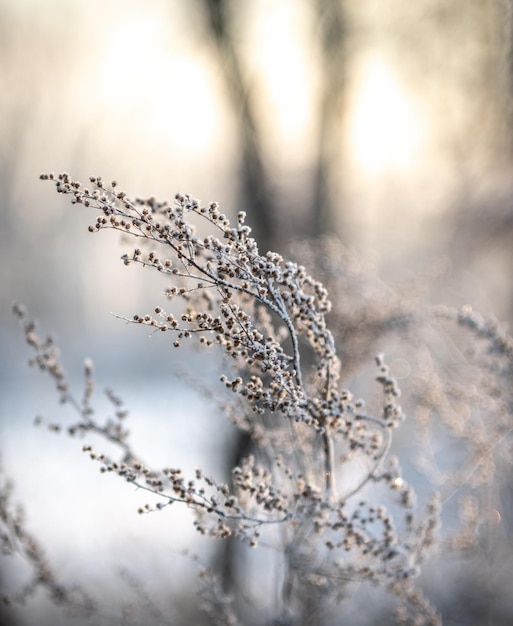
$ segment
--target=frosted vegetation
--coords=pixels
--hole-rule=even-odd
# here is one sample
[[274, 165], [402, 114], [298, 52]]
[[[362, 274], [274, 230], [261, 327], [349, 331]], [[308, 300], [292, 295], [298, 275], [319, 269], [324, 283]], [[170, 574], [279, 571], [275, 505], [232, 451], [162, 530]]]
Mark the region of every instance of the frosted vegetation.
[[[442, 579], [446, 574], [445, 561], [459, 557], [478, 558], [482, 534], [496, 516], [512, 514], [500, 499], [500, 488], [511, 469], [513, 339], [494, 320], [481, 317], [468, 306], [460, 310], [427, 306], [422, 287], [407, 285], [402, 293], [388, 291], [334, 240], [326, 238], [291, 251], [305, 266], [259, 248], [241, 210], [232, 225], [215, 202], [205, 206], [189, 195], [177, 194], [171, 203], [129, 198], [117, 185], [92, 176], [86, 187], [67, 175], [41, 175], [82, 209], [97, 212], [89, 231], [116, 230], [133, 245], [122, 258], [125, 265], [139, 264], [161, 274], [168, 307], [157, 305], [123, 320], [151, 330], [178, 351], [188, 341], [202, 349], [220, 351], [226, 359], [217, 380], [187, 382], [210, 396], [245, 439], [245, 449], [226, 476], [209, 476], [200, 467], [190, 476], [179, 467], [155, 467], [139, 458], [136, 441], [130, 437], [128, 412], [114, 392], [107, 392], [115, 417], [105, 419], [95, 411], [95, 381], [92, 361], [84, 363], [84, 390], [78, 395], [71, 389], [53, 340], [41, 336], [22, 305], [14, 305], [33, 355], [30, 363], [49, 375], [72, 417], [64, 424], [47, 424], [51, 429], [84, 439], [83, 450], [102, 472], [116, 474], [124, 482], [151, 493], [151, 504], [141, 500], [139, 514], [165, 515], [169, 506], [186, 506], [194, 511], [196, 531], [214, 540], [279, 553], [283, 563], [278, 600], [266, 608], [266, 617], [255, 618], [255, 608], [267, 601], [245, 581], [240, 562], [237, 576], [226, 577], [227, 558], [201, 565], [197, 591], [205, 624], [339, 624], [353, 602], [351, 591], [356, 584], [392, 597], [394, 618], [398, 624], [441, 624], [434, 586], [424, 574], [433, 558]], [[5, 553], [22, 552], [33, 568], [33, 579], [7, 602], [25, 601], [39, 586], [76, 618], [93, 619], [102, 599], [89, 597], [87, 590], [73, 588], [59, 578], [14, 506], [10, 490], [4, 482], [1, 495], [2, 534]], [[412, 372], [402, 393], [385, 356], [372, 350], [394, 336], [402, 360], [411, 364]], [[375, 359], [375, 377], [350, 390], [347, 382]], [[457, 442], [459, 454], [441, 457], [436, 444], [448, 437]], [[91, 432], [115, 446], [118, 455], [108, 455], [88, 441]], [[458, 528], [443, 529], [442, 520], [447, 506], [458, 512]], [[437, 346], [458, 345], [457, 367]], [[417, 495], [403, 466], [423, 491]], [[169, 623], [181, 622], [168, 607]]]

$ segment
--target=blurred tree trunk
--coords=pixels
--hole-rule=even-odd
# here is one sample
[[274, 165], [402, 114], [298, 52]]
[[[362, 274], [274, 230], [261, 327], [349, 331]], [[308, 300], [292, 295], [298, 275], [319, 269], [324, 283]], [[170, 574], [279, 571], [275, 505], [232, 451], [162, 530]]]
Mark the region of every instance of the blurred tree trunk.
[[321, 86], [319, 120], [318, 154], [313, 185], [313, 202], [310, 213], [311, 223], [309, 235], [314, 236], [336, 232], [341, 225], [336, 216], [341, 216], [341, 207], [339, 203], [340, 194], [336, 194], [338, 181], [342, 174], [342, 145], [344, 118], [344, 104], [346, 88], [346, 40], [347, 22], [342, 0], [312, 0], [317, 12], [319, 35]]
[[[275, 222], [276, 208], [273, 204], [273, 197], [270, 190], [271, 184], [264, 165], [260, 138], [257, 129], [254, 108], [244, 79], [240, 56], [237, 50], [231, 30], [230, 13], [233, 9], [231, 0], [203, 0], [211, 35], [219, 55], [219, 62], [234, 112], [240, 144], [240, 179], [238, 190], [240, 197], [240, 205], [246, 211], [256, 240], [262, 253], [279, 247], [276, 235], [277, 231]], [[237, 541], [229, 538], [222, 545], [218, 566], [221, 575], [223, 587], [228, 591], [236, 589], [237, 573]], [[226, 457], [227, 472], [231, 478], [231, 472], [251, 451], [251, 437], [239, 431], [236, 438]]]
[[513, 153], [513, 133], [511, 132], [513, 127], [513, 0], [506, 0], [500, 4], [503, 8], [502, 14], [504, 27], [503, 40], [504, 55], [503, 53], [506, 80], [505, 91], [507, 118], [507, 129], [508, 129]]
[[[240, 204], [247, 213], [261, 252], [283, 248], [285, 238], [279, 226], [278, 206], [264, 157], [261, 138], [258, 127], [256, 106], [246, 82], [241, 58], [233, 34], [232, 11], [243, 10], [243, 5], [231, 0], [202, 0], [211, 36], [219, 55], [219, 62], [233, 109], [240, 143]], [[309, 237], [335, 232], [340, 221], [335, 218], [340, 209], [335, 198], [335, 182], [340, 174], [341, 158], [344, 92], [346, 84], [345, 73], [345, 42], [346, 26], [342, 0], [312, 0], [316, 16], [321, 82], [321, 93], [319, 99], [319, 132], [312, 179], [312, 202], [305, 225], [295, 219], [290, 222], [285, 234], [287, 239], [293, 239], [306, 230]], [[237, 578], [237, 542], [229, 540], [224, 543], [219, 565], [225, 589], [235, 589]], [[251, 453], [251, 439], [240, 432], [233, 446], [227, 454], [227, 469], [228, 473]]]
[[[479, 266], [480, 261], [492, 251], [503, 253], [502, 272], [512, 280], [513, 258], [513, 205], [511, 200], [512, 184], [510, 173], [513, 162], [513, 0], [504, 1], [484, 4], [481, 8], [479, 29], [483, 23], [489, 27], [483, 30], [485, 34], [481, 59], [479, 93], [470, 95], [469, 100], [482, 98], [483, 102], [478, 111], [481, 115], [474, 126], [486, 126], [487, 117], [491, 118], [488, 134], [490, 166], [501, 175], [505, 172], [508, 176], [504, 183], [499, 177], [493, 189], [485, 195], [476, 191], [475, 181], [465, 179], [460, 202], [456, 206], [453, 226], [455, 246], [454, 256], [462, 267], [477, 267], [478, 276], [483, 271]], [[510, 295], [507, 315], [509, 320], [513, 320], [513, 300]], [[473, 198], [469, 193], [469, 189], [475, 193]]]

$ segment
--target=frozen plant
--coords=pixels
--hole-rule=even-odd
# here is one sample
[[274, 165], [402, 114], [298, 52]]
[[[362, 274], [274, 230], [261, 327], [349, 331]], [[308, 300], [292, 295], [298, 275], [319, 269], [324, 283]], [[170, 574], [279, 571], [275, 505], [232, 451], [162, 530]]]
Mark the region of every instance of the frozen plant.
[[[42, 340], [21, 306], [14, 307], [35, 355], [32, 361], [53, 377], [62, 401], [71, 404], [79, 417], [68, 429], [71, 435], [93, 431], [119, 446], [120, 458], [112, 459], [86, 443], [84, 449], [104, 472], [112, 472], [140, 488], [159, 496], [157, 506], [141, 504], [141, 513], [181, 503], [195, 510], [197, 531], [220, 539], [235, 538], [255, 548], [263, 540], [282, 552], [284, 564], [279, 605], [272, 607], [276, 623], [301, 624], [346, 597], [351, 582], [368, 582], [398, 597], [397, 619], [402, 623], [439, 624], [439, 616], [414, 583], [434, 542], [439, 522], [439, 497], [435, 492], [424, 507], [417, 506], [415, 494], [402, 475], [399, 463], [390, 453], [392, 436], [405, 417], [398, 402], [400, 391], [381, 354], [376, 356], [378, 384], [382, 387], [382, 413], [373, 414], [342, 385], [336, 346], [325, 319], [331, 307], [327, 290], [302, 267], [273, 252], [261, 254], [241, 211], [233, 225], [214, 202], [205, 207], [189, 195], [177, 194], [171, 203], [129, 198], [113, 181], [109, 186], [99, 177], [91, 177], [87, 187], [65, 174], [41, 176], [54, 182], [58, 192], [70, 196], [72, 203], [95, 209], [99, 213], [89, 232], [94, 233], [110, 227], [139, 240], [139, 246], [121, 257], [126, 265], [137, 263], [163, 274], [170, 311], [159, 306], [124, 320], [162, 332], [176, 349], [190, 339], [207, 349], [219, 345], [227, 360], [220, 381], [231, 392], [223, 411], [252, 441], [252, 453], [240, 462], [226, 483], [197, 469], [194, 476], [186, 476], [179, 467], [157, 468], [141, 463], [123, 422], [126, 412], [114, 394], [109, 398], [117, 408], [117, 421], [98, 421], [92, 402], [94, 385], [92, 363], [85, 363], [85, 391], [81, 399], [72, 394], [52, 340]], [[218, 623], [237, 623], [240, 603], [235, 589], [216, 603], [211, 600], [209, 606], [223, 606], [229, 618], [218, 615]]]

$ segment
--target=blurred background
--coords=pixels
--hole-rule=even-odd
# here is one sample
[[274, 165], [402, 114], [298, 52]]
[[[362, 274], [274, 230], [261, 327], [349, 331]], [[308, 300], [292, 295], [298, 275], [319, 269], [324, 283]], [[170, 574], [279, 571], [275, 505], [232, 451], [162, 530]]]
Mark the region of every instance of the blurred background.
[[[13, 300], [25, 303], [44, 331], [55, 332], [67, 368], [79, 391], [82, 358], [93, 357], [100, 386], [114, 386], [133, 413], [132, 428], [143, 450], [158, 463], [194, 467], [199, 457], [212, 472], [224, 467], [223, 436], [231, 436], [214, 408], [172, 378], [177, 356], [167, 344], [113, 318], [111, 312], [129, 316], [153, 309], [163, 288], [158, 276], [125, 267], [119, 259], [125, 248], [114, 233], [88, 234], [87, 227], [97, 216], [56, 196], [52, 185], [39, 180], [39, 173], [68, 171], [78, 181], [99, 174], [133, 196], [171, 198], [179, 190], [206, 201], [217, 200], [228, 215], [244, 209], [262, 248], [283, 251], [299, 240], [332, 233], [386, 284], [400, 284], [427, 270], [436, 274], [432, 301], [456, 305], [469, 304], [506, 322], [512, 319], [513, 226], [512, 179], [513, 4], [508, 0], [418, 0], [409, 4], [399, 0], [244, 0], [0, 0], [0, 344], [0, 430], [3, 467], [14, 479], [31, 529], [39, 536], [53, 562], [69, 580], [91, 579], [98, 590], [109, 584], [124, 599], [112, 574], [122, 567], [166, 577], [171, 563], [187, 568], [175, 554], [192, 535], [188, 513], [139, 517], [135, 513], [142, 497], [104, 478], [79, 451], [82, 444], [31, 427], [34, 415], [61, 416], [50, 383], [25, 367], [28, 354], [10, 308]], [[202, 374], [202, 360], [191, 354], [195, 369]], [[155, 535], [163, 547], [155, 555]], [[221, 437], [211, 438], [212, 424]], [[41, 610], [35, 602], [27, 610]]]

